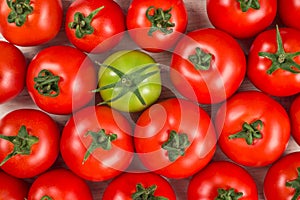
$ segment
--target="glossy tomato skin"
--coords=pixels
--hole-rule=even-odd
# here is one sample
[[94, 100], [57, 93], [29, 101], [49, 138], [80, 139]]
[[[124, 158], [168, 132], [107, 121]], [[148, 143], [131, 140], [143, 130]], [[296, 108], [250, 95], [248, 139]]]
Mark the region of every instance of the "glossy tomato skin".
[[[118, 175], [128, 167], [132, 160], [134, 151], [133, 147], [132, 130], [128, 120], [120, 113], [107, 106], [89, 106], [75, 113], [67, 122], [63, 130], [60, 145], [61, 152], [63, 159], [68, 166], [74, 173], [87, 180], [94, 181], [102, 181], [110, 179]], [[111, 149], [104, 149], [99, 147], [90, 153], [92, 154], [84, 161], [85, 155], [92, 144], [93, 139], [92, 139], [91, 135], [87, 135], [88, 130], [89, 131], [97, 132], [102, 129], [104, 129], [106, 134], [116, 134], [117, 138], [113, 141], [111, 141]]]
[[[219, 137], [218, 143], [224, 153], [232, 160], [237, 163], [245, 166], [258, 167], [269, 165], [274, 162], [282, 155], [286, 148], [290, 137], [290, 121], [287, 113], [283, 106], [269, 96], [259, 91], [247, 91], [243, 92], [239, 92], [232, 97], [220, 107], [215, 116], [215, 125], [217, 133]], [[243, 130], [244, 122], [251, 124], [259, 120], [263, 123], [259, 126], [251, 126], [260, 132], [261, 138], [254, 138], [251, 144], [247, 144], [246, 139], [241, 137], [235, 138], [228, 138]]]
[[291, 133], [294, 139], [299, 146], [300, 144], [300, 97], [298, 94], [293, 100], [289, 109], [289, 113], [291, 124]]
[[[133, 0], [129, 6], [126, 18], [126, 23], [129, 34], [139, 47], [148, 51], [153, 52], [159, 52], [166, 51], [173, 47], [177, 41], [183, 34], [186, 30], [187, 25], [188, 21], [188, 17], [184, 2], [181, 0]], [[176, 25], [172, 28], [173, 32], [169, 34], [166, 34], [160, 31], [155, 31], [150, 37], [148, 34], [151, 26], [151, 22], [147, 19], [146, 14], [147, 9], [151, 6], [153, 6], [156, 8], [160, 8], [165, 11], [171, 8], [173, 9], [170, 11], [171, 17], [170, 22]]]
[[142, 184], [144, 188], [148, 188], [156, 184], [157, 188], [154, 193], [154, 197], [164, 197], [170, 200], [176, 200], [176, 195], [170, 183], [164, 178], [157, 174], [150, 172], [125, 172], [111, 181], [104, 191], [102, 199], [105, 200], [117, 199], [128, 200], [132, 199], [131, 195], [136, 192], [136, 184]]
[[300, 15], [300, 6], [297, 0], [279, 0], [278, 3], [278, 13], [281, 20], [284, 25], [288, 27], [297, 28], [295, 29], [300, 29], [300, 26], [297, 19], [299, 19]]
[[[143, 164], [150, 170], [169, 178], [183, 178], [191, 176], [208, 164], [208, 163], [212, 158], [216, 149], [216, 138], [215, 131], [209, 116], [201, 107], [187, 100], [174, 98], [170, 98], [170, 99], [154, 104], [143, 112], [138, 119], [134, 133], [134, 142], [136, 151]], [[167, 142], [170, 137], [172, 130], [182, 135], [186, 134], [189, 144], [185, 149], [184, 154], [179, 156], [173, 161], [169, 158], [167, 150], [162, 147], [163, 144]]]
[[[244, 78], [246, 71], [246, 59], [243, 50], [234, 38], [222, 31], [211, 28], [207, 28], [205, 29], [200, 29], [187, 33], [187, 35], [180, 40], [176, 46], [172, 56], [170, 72], [171, 80], [175, 87], [181, 94], [190, 99], [203, 104], [218, 103], [227, 99], [239, 88]], [[211, 61], [207, 69], [197, 69], [194, 64], [189, 59], [189, 57], [196, 54], [196, 48], [200, 48], [204, 52], [211, 55]]]
[[[276, 29], [272, 29], [263, 32], [258, 35], [253, 42], [250, 48], [248, 59], [247, 75], [252, 83], [259, 89], [265, 92], [274, 96], [290, 96], [299, 93], [300, 89], [300, 73], [292, 73], [286, 70], [281, 69], [281, 68], [275, 71], [271, 74], [267, 74], [267, 70], [271, 67], [272, 63], [270, 59], [259, 56], [259, 52], [264, 52], [275, 53], [277, 50], [276, 33]], [[300, 32], [295, 29], [289, 28], [278, 28], [282, 39], [284, 49], [286, 53], [294, 53], [300, 51]], [[300, 60], [299, 56], [295, 56], [293, 60], [299, 64]]]
[[[47, 112], [54, 114], [69, 114], [77, 110], [91, 101], [94, 96], [92, 91], [97, 85], [96, 71], [92, 62], [86, 54], [75, 48], [68, 46], [52, 46], [44, 49], [37, 53], [35, 57], [31, 61], [28, 66], [26, 82], [27, 88], [30, 95], [34, 102], [42, 109]], [[58, 96], [47, 96], [39, 93], [37, 89], [35, 89], [35, 79], [41, 71], [46, 69], [54, 75], [59, 77], [58, 85], [59, 91]]]
[[13, 23], [9, 23], [7, 20], [8, 16], [11, 11], [6, 2], [8, 2], [4, 0], [0, 2], [0, 31], [4, 38], [10, 42], [16, 45], [23, 46], [32, 46], [42, 44], [47, 42], [53, 39], [58, 33], [62, 24], [63, 12], [62, 4], [61, 0], [30, 0], [30, 4], [33, 8], [33, 12], [27, 16], [25, 23], [20, 27]]
[[8, 101], [14, 98], [20, 93], [21, 93], [24, 88], [25, 84], [26, 70], [26, 65], [27, 65], [25, 57], [23, 54], [17, 47], [10, 43], [4, 41], [0, 41], [0, 47], [1, 51], [0, 56], [0, 91], [1, 89], [0, 98], [0, 103], [3, 103]]
[[59, 200], [71, 199], [74, 200], [83, 200], [81, 199], [89, 200], [93, 199], [91, 191], [89, 187], [85, 181], [74, 174], [70, 171], [66, 169], [62, 168], [57, 168], [46, 172], [35, 179], [30, 188], [28, 196], [28, 200], [33, 200], [45, 198], [47, 197], [52, 199]]
[[0, 186], [1, 190], [0, 191], [0, 199], [11, 200], [22, 200], [26, 198], [29, 190], [29, 183], [28, 183], [21, 179], [19, 179], [4, 172], [0, 171], [0, 181], [1, 179]]
[[[38, 138], [38, 142], [37, 142], [31, 146], [31, 151], [29, 155], [16, 155], [11, 158], [1, 166], [4, 171], [9, 174], [19, 178], [30, 178], [35, 176], [45, 171], [52, 166], [56, 159], [58, 155], [59, 151], [59, 143], [60, 131], [55, 121], [47, 114], [39, 110], [33, 109], [26, 109], [25, 108], [11, 111], [2, 118], [0, 122], [0, 131], [2, 135], [11, 136], [16, 136], [21, 126], [25, 126], [27, 131], [30, 136], [34, 136]], [[4, 139], [0, 139], [0, 157], [1, 163], [5, 157], [13, 151], [14, 145], [10, 142]]]
[[271, 200], [275, 199], [280, 200], [292, 199], [295, 193], [296, 192], [294, 188], [286, 186], [286, 182], [288, 182], [297, 179], [298, 175], [297, 168], [299, 168], [300, 164], [300, 152], [293, 152], [288, 154], [287, 154], [282, 157], [269, 168], [266, 174], [264, 179], [263, 188], [264, 196], [266, 200]]
[[[99, 1], [95, 0], [75, 0], [68, 8], [66, 15], [65, 31], [68, 38], [76, 47], [86, 52], [93, 53], [99, 53], [107, 51], [113, 48], [120, 42], [123, 37], [124, 33], [126, 29], [125, 20], [125, 16], [123, 12], [121, 7], [114, 1], [108, 0]], [[80, 38], [76, 37], [75, 29], [71, 29], [68, 24], [74, 21], [74, 16], [76, 12], [80, 12], [86, 17], [91, 13], [98, 8], [102, 7], [103, 6], [105, 7], [102, 9], [93, 17], [90, 25], [94, 28], [93, 34], [87, 34]]]
[[252, 8], [245, 12], [241, 10], [239, 1], [233, 0], [224, 1], [222, 0], [207, 0], [207, 11], [208, 17], [211, 23], [217, 28], [224, 31], [237, 38], [241, 38], [241, 39], [253, 37], [268, 27], [272, 23], [276, 16], [277, 10], [277, 0], [262, 0], [258, 1], [260, 5], [260, 9], [257, 10]]
[[192, 177], [190, 181], [188, 186], [187, 193], [188, 200], [192, 200], [196, 199], [207, 200], [215, 199], [218, 195], [218, 189], [223, 189], [225, 190], [234, 189], [235, 192], [242, 192], [243, 196], [238, 199], [241, 200], [258, 200], [258, 192], [255, 181], [249, 173], [245, 169], [238, 165], [232, 162], [226, 161], [213, 161], [202, 170]]

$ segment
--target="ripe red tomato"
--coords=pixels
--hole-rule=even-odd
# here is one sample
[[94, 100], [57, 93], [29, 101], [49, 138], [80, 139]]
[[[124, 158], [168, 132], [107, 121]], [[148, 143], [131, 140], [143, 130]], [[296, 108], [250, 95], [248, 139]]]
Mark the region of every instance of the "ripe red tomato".
[[95, 0], [75, 0], [70, 6], [67, 10], [66, 16], [65, 31], [68, 38], [74, 46], [84, 51], [94, 53], [99, 53], [107, 51], [113, 48], [120, 42], [123, 37], [124, 33], [126, 29], [125, 20], [125, 16], [123, 13], [122, 9], [115, 1], [109, 0], [103, 0], [99, 1]]
[[294, 152], [284, 156], [279, 160], [272, 165], [268, 170], [265, 177], [263, 186], [264, 196], [266, 200], [284, 200], [288, 199], [295, 200], [299, 199], [300, 195], [299, 191], [300, 171], [300, 152]]
[[187, 191], [188, 200], [202, 199], [200, 200], [223, 199], [227, 199], [250, 200], [258, 200], [258, 193], [255, 181], [249, 173], [245, 169], [234, 163], [226, 161], [216, 161], [211, 163], [206, 167], [198, 173], [190, 180]]
[[300, 51], [300, 31], [290, 28], [280, 28], [280, 30], [276, 28], [262, 32], [255, 39], [252, 44], [249, 52], [247, 74], [250, 80], [256, 87], [265, 92], [274, 96], [290, 96], [300, 92], [300, 57], [298, 56]]
[[15, 0], [2, 0], [0, 3], [0, 32], [6, 40], [14, 44], [21, 46], [32, 46], [41, 44], [49, 41], [55, 37], [59, 31], [62, 23], [63, 12], [61, 0]]
[[92, 62], [86, 54], [75, 48], [68, 46], [52, 46], [44, 49], [37, 53], [30, 63], [27, 72], [26, 82], [28, 91], [34, 102], [43, 110], [55, 114], [69, 114], [77, 110], [91, 101], [94, 96], [92, 90], [96, 88], [97, 82], [97, 73]]
[[93, 199], [91, 191], [89, 187], [85, 181], [74, 174], [70, 171], [63, 168], [59, 168], [48, 171], [42, 175], [38, 176], [32, 184], [30, 188], [27, 200], [35, 200], [39, 199], [52, 200], [65, 200], [69, 199], [76, 200], [91, 200]]
[[282, 23], [286, 26], [298, 29], [300, 29], [300, 25], [298, 20], [300, 16], [300, 5], [298, 0], [279, 0], [278, 3], [278, 13]]
[[229, 158], [235, 162], [246, 166], [257, 167], [269, 165], [278, 159], [282, 155], [286, 148], [290, 137], [290, 123], [288, 114], [281, 104], [265, 94], [258, 91], [246, 91], [237, 93], [221, 106], [217, 112], [215, 118], [215, 126], [217, 133], [219, 136], [219, 145], [221, 149]]
[[250, 1], [244, 0], [226, 0], [228, 1], [220, 0], [207, 0], [207, 14], [209, 19], [213, 26], [228, 33], [237, 38], [249, 38], [254, 36], [268, 27], [272, 23], [276, 16], [277, 10], [277, 0], [254, 0]]
[[127, 12], [126, 23], [129, 35], [135, 41], [137, 45], [146, 50], [152, 52], [159, 52], [168, 50], [174, 46], [177, 41], [183, 34], [186, 30], [187, 25], [188, 21], [188, 17], [186, 9], [183, 0], [133, 0], [130, 5]]
[[165, 179], [157, 174], [150, 172], [125, 172], [111, 181], [104, 191], [102, 199], [105, 200], [119, 199], [126, 200], [150, 199], [162, 199], [175, 200], [176, 196], [175, 192], [169, 182]]
[[26, 199], [28, 192], [29, 188], [29, 184], [23, 180], [21, 179], [19, 179], [6, 173], [0, 171], [0, 195], [0, 199], [7, 200], [22, 200]]
[[0, 121], [0, 165], [3, 170], [9, 174], [19, 178], [31, 178], [43, 172], [52, 166], [58, 156], [59, 150], [59, 141], [60, 131], [55, 121], [48, 115], [40, 110], [30, 109], [17, 109], [6, 114]]
[[93, 181], [101, 181], [110, 179], [118, 175], [128, 167], [132, 160], [134, 151], [132, 137], [132, 130], [128, 120], [120, 113], [107, 106], [90, 106], [75, 113], [67, 122], [63, 130], [60, 147], [63, 159], [70, 169], [75, 173], [85, 179]]
[[24, 89], [26, 72], [26, 62], [25, 57], [21, 51], [16, 47], [12, 44], [4, 41], [0, 41], [0, 82], [0, 103], [3, 103], [8, 101], [14, 98]]
[[289, 113], [291, 124], [291, 133], [294, 139], [299, 146], [300, 144], [300, 94], [293, 99], [293, 100], [289, 109]]
[[191, 32], [181, 39], [176, 46], [172, 56], [170, 74], [172, 82], [177, 90], [186, 97], [194, 101], [205, 104], [212, 103], [218, 103], [230, 97], [240, 86], [244, 78], [246, 71], [246, 59], [243, 50], [234, 38], [222, 31], [216, 29], [208, 28], [206, 29], [199, 29]]
[[154, 104], [143, 112], [138, 119], [136, 123], [136, 127], [134, 133], [134, 140], [136, 152], [144, 165], [150, 170], [169, 178], [183, 178], [191, 176], [204, 167], [212, 158], [215, 152], [216, 146], [216, 138], [215, 131], [209, 116], [202, 108], [192, 102], [183, 99], [171, 98], [164, 101]]

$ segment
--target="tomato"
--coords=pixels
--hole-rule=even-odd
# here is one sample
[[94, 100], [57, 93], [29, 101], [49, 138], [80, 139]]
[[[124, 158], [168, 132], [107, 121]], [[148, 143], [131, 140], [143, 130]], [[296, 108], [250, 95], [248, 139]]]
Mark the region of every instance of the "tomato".
[[246, 59], [243, 51], [237, 41], [229, 35], [219, 30], [210, 28], [206, 28], [204, 29], [200, 29], [190, 32], [178, 42], [172, 56], [170, 74], [172, 83], [179, 92], [186, 97], [192, 100], [203, 104], [216, 103], [223, 101], [232, 95], [240, 86], [244, 78], [246, 71]]
[[299, 183], [300, 179], [300, 152], [294, 152], [287, 154], [282, 157], [269, 168], [266, 174], [264, 179], [263, 188], [264, 196], [266, 200], [274, 200], [272, 199], [280, 200], [284, 200], [288, 199], [295, 200], [299, 199], [300, 195], [299, 191], [300, 191]]
[[8, 101], [14, 98], [24, 89], [26, 72], [26, 65], [27, 65], [25, 57], [21, 51], [16, 47], [12, 44], [4, 41], [0, 41], [0, 50], [1, 48], [0, 57], [0, 91], [1, 89], [0, 98], [0, 103], [3, 103]]
[[99, 1], [95, 0], [76, 0], [68, 7], [66, 15], [65, 30], [67, 36], [71, 43], [80, 49], [87, 52], [98, 53], [104, 52], [109, 50], [116, 46], [120, 42], [123, 37], [124, 33], [126, 29], [125, 20], [125, 16], [123, 13], [122, 9], [115, 1], [109, 0], [103, 0]]
[[300, 97], [298, 94], [292, 101], [292, 102], [289, 109], [289, 113], [291, 124], [291, 133], [294, 139], [299, 146], [300, 144]]
[[85, 181], [74, 174], [68, 170], [63, 168], [57, 168], [46, 172], [35, 179], [30, 188], [28, 196], [28, 200], [44, 199], [47, 200], [64, 200], [68, 199], [77, 200], [91, 200], [93, 199], [91, 191], [89, 187]]
[[29, 188], [29, 184], [23, 180], [22, 180], [0, 171], [0, 189], [1, 187], [0, 194], [0, 199], [11, 200], [22, 200], [26, 198], [28, 193]]
[[226, 1], [220, 0], [207, 0], [207, 14], [209, 19], [213, 26], [230, 34], [234, 37], [243, 39], [252, 37], [256, 35], [267, 28], [272, 23], [276, 16], [277, 10], [277, 0], [250, 0], [252, 1], [244, 0], [230, 0]]
[[210, 118], [206, 111], [194, 103], [187, 100], [175, 98], [171, 98], [166, 100], [156, 103], [144, 111], [138, 118], [134, 132], [134, 140], [135, 148], [139, 158], [146, 168], [157, 173], [169, 178], [185, 178], [194, 174], [208, 164], [215, 152], [216, 146], [216, 137], [214, 128]]
[[174, 46], [177, 41], [183, 34], [186, 30], [187, 25], [188, 21], [188, 17], [184, 2], [181, 0], [133, 0], [130, 5], [127, 12], [126, 21], [128, 32], [131, 37], [135, 42], [139, 46], [144, 49], [151, 52], [160, 52], [168, 50]]
[[161, 93], [161, 81], [160, 70], [157, 63], [155, 61], [151, 56], [141, 51], [135, 50], [122, 50], [114, 53], [107, 57], [103, 63], [101, 63], [98, 75], [99, 79], [99, 87], [96, 91], [100, 91], [100, 94], [103, 100], [100, 104], [106, 104], [120, 111], [135, 112], [143, 110], [156, 101]]
[[189, 183], [187, 191], [188, 200], [192, 200], [199, 199], [203, 200], [220, 199], [227, 199], [250, 200], [258, 200], [258, 192], [255, 181], [249, 173], [245, 169], [234, 163], [227, 161], [215, 161], [212, 162], [197, 174], [193, 176]]
[[279, 17], [282, 23], [286, 26], [298, 29], [300, 29], [300, 26], [297, 19], [299, 19], [300, 15], [300, 5], [298, 1], [296, 0], [279, 0], [278, 3], [278, 11]]
[[44, 49], [37, 53], [36, 55], [29, 64], [27, 74], [26, 83], [29, 94], [35, 103], [43, 110], [55, 114], [69, 114], [90, 102], [94, 96], [92, 90], [97, 86], [97, 80], [96, 71], [92, 62], [89, 57], [77, 49], [69, 46], [52, 46]]
[[112, 180], [106, 188], [103, 194], [102, 200], [106, 200], [117, 199], [127, 200], [150, 199], [162, 199], [175, 200], [176, 198], [175, 192], [170, 184], [166, 179], [162, 177], [157, 174], [150, 172], [124, 172], [124, 173]]
[[101, 181], [110, 179], [118, 175], [128, 167], [133, 157], [133, 152], [132, 129], [128, 120], [120, 113], [105, 105], [101, 106], [89, 106], [75, 113], [67, 122], [63, 130], [60, 145], [61, 153], [64, 161], [73, 172], [85, 179], [93, 181]]
[[31, 178], [43, 172], [52, 166], [58, 156], [59, 150], [59, 141], [60, 131], [55, 121], [48, 115], [40, 110], [31, 109], [22, 109], [14, 110], [8, 113], [0, 120], [0, 165], [3, 170], [9, 174], [19, 178]]
[[39, 45], [47, 42], [53, 39], [58, 33], [62, 24], [63, 12], [62, 4], [61, 0], [2, 0], [0, 3], [0, 32], [6, 40], [16, 45], [23, 46], [30, 46]]
[[239, 164], [254, 167], [259, 167], [268, 165], [274, 162], [282, 155], [286, 148], [290, 137], [290, 123], [288, 114], [281, 104], [265, 94], [258, 91], [244, 91], [236, 94], [227, 101], [221, 105], [215, 116], [215, 126], [217, 133], [219, 136], [219, 145], [221, 149], [230, 159]]
[[300, 51], [300, 32], [295, 29], [287, 28], [277, 28], [265, 31], [258, 35], [253, 42], [249, 52], [247, 74], [251, 82], [259, 89], [274, 96], [290, 96], [300, 92], [300, 57], [298, 56]]

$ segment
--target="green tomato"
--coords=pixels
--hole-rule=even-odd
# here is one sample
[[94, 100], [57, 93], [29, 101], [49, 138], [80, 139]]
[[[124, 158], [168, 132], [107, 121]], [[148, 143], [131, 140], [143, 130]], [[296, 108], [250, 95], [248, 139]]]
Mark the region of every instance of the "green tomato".
[[103, 100], [100, 104], [106, 104], [118, 110], [128, 112], [137, 112], [143, 110], [155, 102], [159, 97], [161, 93], [161, 79], [159, 66], [151, 56], [143, 52], [136, 50], [123, 50], [112, 54], [100, 65], [99, 74], [99, 86], [98, 90]]

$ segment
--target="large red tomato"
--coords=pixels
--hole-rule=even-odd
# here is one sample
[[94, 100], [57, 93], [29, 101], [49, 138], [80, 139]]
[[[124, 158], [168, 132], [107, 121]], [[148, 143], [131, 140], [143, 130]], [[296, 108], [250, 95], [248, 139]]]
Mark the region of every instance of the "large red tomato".
[[22, 200], [26, 199], [28, 193], [29, 187], [29, 183], [21, 179], [19, 179], [4, 172], [1, 172], [0, 170], [0, 199], [7, 200]]
[[278, 3], [278, 13], [280, 18], [282, 22], [285, 26], [292, 27], [298, 29], [300, 29], [299, 19], [300, 17], [300, 5], [298, 0], [279, 0]]
[[291, 132], [292, 135], [297, 144], [300, 145], [300, 95], [298, 95], [293, 100], [289, 109], [289, 113], [290, 117], [292, 131]]
[[61, 0], [0, 0], [0, 32], [6, 40], [14, 44], [22, 46], [32, 46], [41, 44], [49, 41], [55, 37], [58, 33], [62, 24], [63, 12], [62, 4]]

